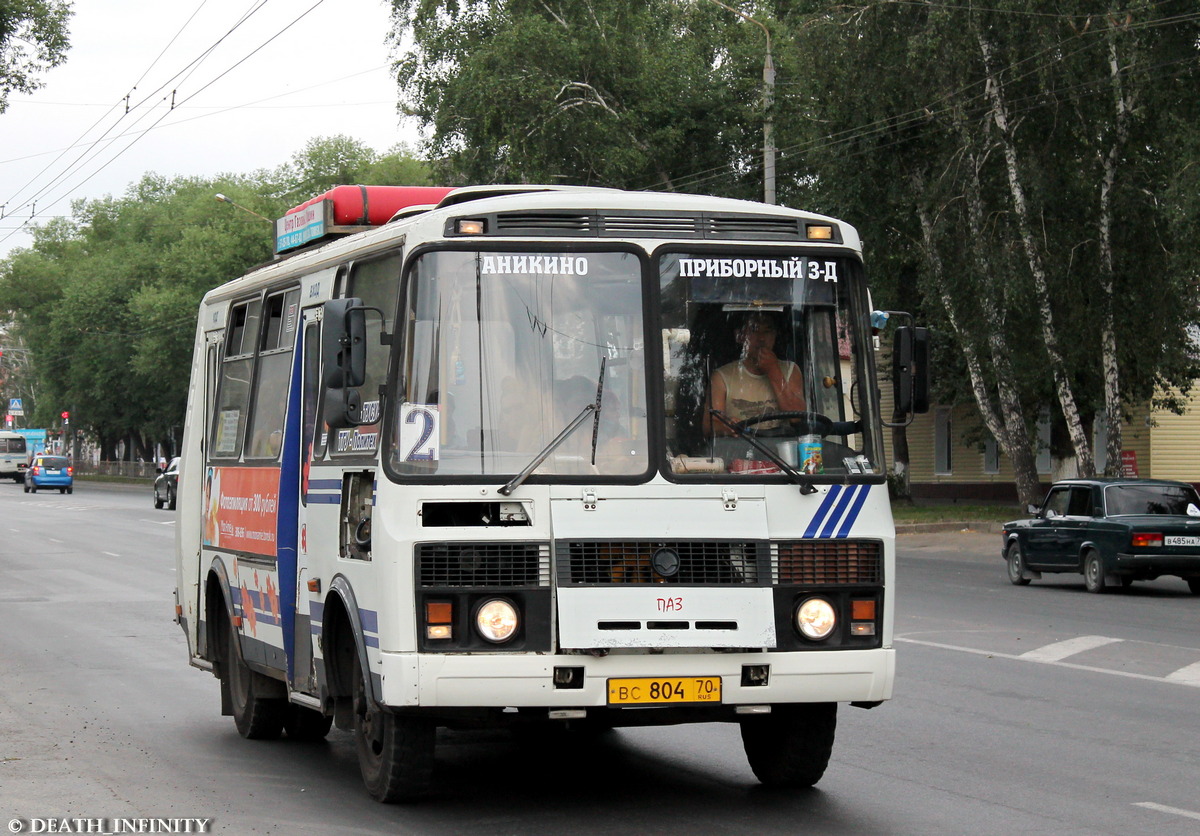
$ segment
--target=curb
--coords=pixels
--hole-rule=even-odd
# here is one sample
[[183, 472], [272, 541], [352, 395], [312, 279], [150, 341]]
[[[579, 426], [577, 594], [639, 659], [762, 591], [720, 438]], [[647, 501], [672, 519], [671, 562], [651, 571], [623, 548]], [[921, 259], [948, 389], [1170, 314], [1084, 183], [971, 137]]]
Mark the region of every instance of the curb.
[[1003, 523], [992, 521], [949, 521], [945, 522], [909, 523], [896, 524], [896, 534], [908, 534], [954, 532], [997, 534], [1003, 532]]

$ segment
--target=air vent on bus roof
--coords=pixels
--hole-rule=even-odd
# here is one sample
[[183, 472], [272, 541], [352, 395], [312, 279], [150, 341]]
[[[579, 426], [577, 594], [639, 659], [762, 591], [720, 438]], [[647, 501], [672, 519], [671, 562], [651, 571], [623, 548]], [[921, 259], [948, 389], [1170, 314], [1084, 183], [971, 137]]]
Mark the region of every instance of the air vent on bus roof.
[[805, 237], [798, 218], [750, 215], [742, 216], [720, 216], [708, 215], [710, 237], [745, 237], [786, 239], [790, 240]]
[[591, 234], [592, 228], [590, 216], [571, 213], [501, 213], [496, 218], [496, 234], [510, 234], [514, 235], [527, 234]]
[[694, 237], [697, 233], [697, 216], [676, 216], [652, 214], [638, 215], [602, 215], [602, 235], [631, 236], [644, 235], [658, 237], [664, 236], [677, 237]]

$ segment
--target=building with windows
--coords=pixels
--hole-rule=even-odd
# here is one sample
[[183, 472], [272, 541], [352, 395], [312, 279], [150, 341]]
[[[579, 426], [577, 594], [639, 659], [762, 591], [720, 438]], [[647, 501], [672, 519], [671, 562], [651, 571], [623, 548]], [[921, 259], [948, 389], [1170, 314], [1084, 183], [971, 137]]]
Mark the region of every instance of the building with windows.
[[[1011, 463], [984, 427], [973, 404], [954, 406], [934, 406], [927, 415], [918, 415], [907, 429], [911, 493], [917, 499], [971, 501], [1017, 501]], [[1143, 404], [1123, 426], [1122, 475], [1149, 478], [1175, 479], [1200, 485], [1200, 392], [1193, 392], [1183, 416]], [[1043, 406], [1037, 428], [1037, 471], [1044, 485], [1078, 475], [1074, 455], [1055, 455], [1070, 448], [1068, 441], [1052, 436], [1052, 415], [1056, 405]], [[1105, 468], [1106, 433], [1098, 424], [1091, 434], [1099, 472]]]

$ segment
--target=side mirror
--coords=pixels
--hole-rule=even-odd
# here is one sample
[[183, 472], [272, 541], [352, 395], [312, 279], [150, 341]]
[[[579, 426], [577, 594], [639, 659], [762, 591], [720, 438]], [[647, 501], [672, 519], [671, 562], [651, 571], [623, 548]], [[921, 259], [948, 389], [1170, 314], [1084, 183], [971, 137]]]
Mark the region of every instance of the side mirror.
[[366, 351], [366, 334], [365, 309], [361, 299], [352, 297], [327, 301], [323, 307], [322, 338], [322, 357], [323, 379], [326, 388], [337, 389], [362, 386], [365, 379]]
[[1039, 507], [1033, 504], [1028, 504], [1026, 507], [1026, 513], [1031, 516], [1037, 516], [1039, 512]]
[[893, 346], [893, 377], [894, 409], [899, 414], [924, 413], [929, 411], [929, 329], [912, 326], [901, 326], [896, 329]]
[[340, 388], [327, 388], [324, 396], [323, 418], [325, 422], [332, 429], [356, 426], [366, 423], [362, 417], [362, 402], [360, 392], [356, 389]]
[[351, 297], [327, 301], [323, 307], [321, 345], [322, 378], [325, 388], [323, 418], [331, 429], [362, 425], [362, 400], [358, 388], [365, 383], [366, 353], [366, 309], [359, 298]]

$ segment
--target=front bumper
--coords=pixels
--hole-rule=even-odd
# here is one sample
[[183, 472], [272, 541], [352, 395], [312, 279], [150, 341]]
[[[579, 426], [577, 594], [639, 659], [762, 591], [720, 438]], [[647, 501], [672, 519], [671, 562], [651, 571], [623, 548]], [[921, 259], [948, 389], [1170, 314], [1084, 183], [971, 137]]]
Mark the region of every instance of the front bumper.
[[[602, 657], [587, 655], [433, 655], [381, 652], [381, 687], [383, 704], [398, 707], [524, 707], [573, 708], [606, 707], [608, 678], [718, 676], [722, 678], [722, 705], [757, 705], [805, 702], [875, 702], [891, 699], [895, 670], [893, 648], [846, 651], [768, 652], [692, 654], [637, 654], [615, 653]], [[556, 689], [553, 676], [555, 667], [583, 667], [582, 687]], [[743, 685], [743, 666], [769, 666], [769, 678], [765, 685]]]

